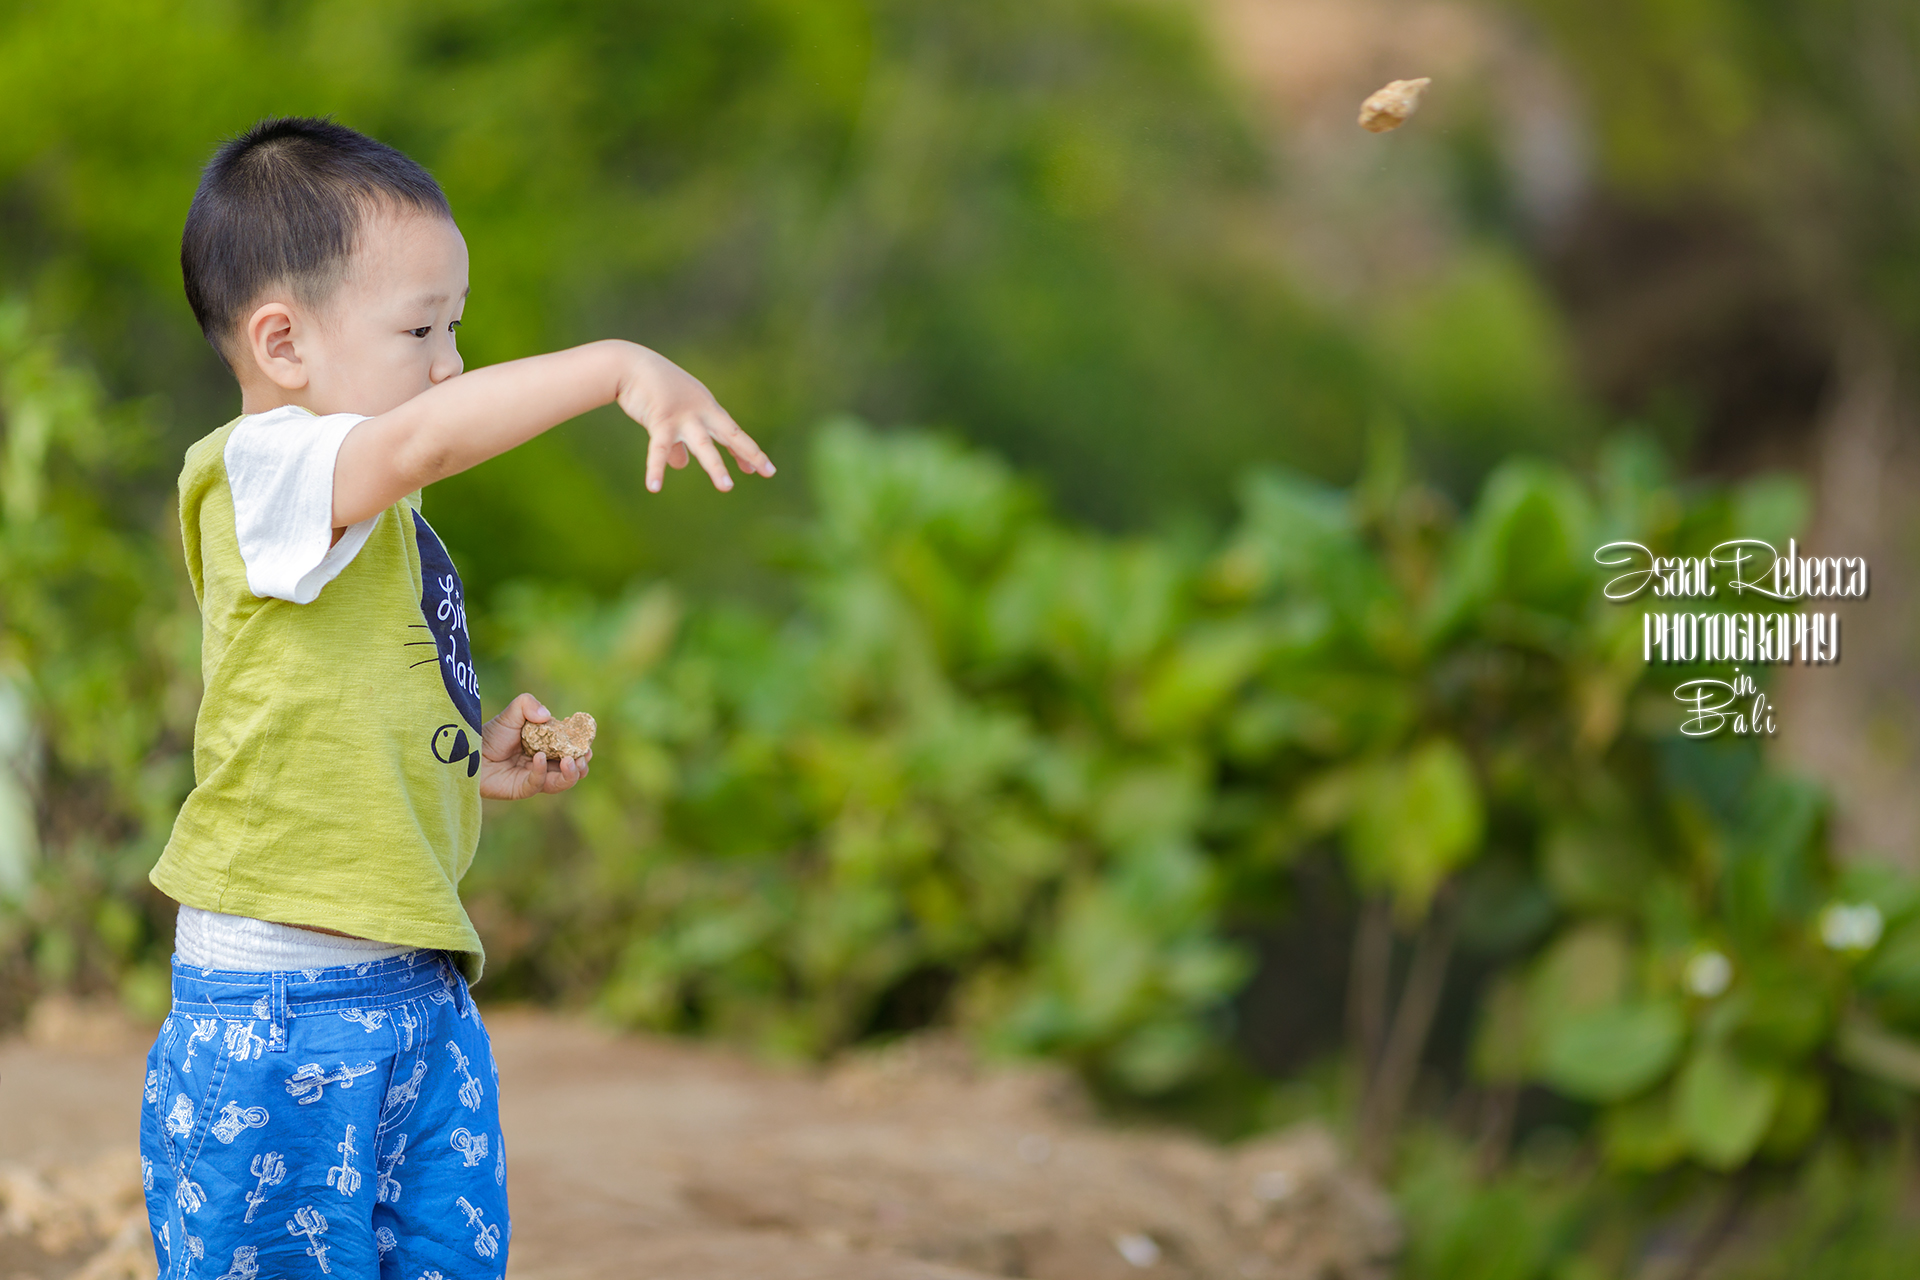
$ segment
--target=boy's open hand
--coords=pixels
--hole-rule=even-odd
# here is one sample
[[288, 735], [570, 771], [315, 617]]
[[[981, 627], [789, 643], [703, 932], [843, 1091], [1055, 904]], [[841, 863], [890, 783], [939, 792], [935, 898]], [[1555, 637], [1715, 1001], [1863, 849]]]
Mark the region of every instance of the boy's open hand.
[[482, 764], [480, 775], [481, 796], [488, 799], [515, 800], [538, 794], [552, 794], [569, 790], [588, 773], [592, 752], [579, 761], [564, 756], [555, 764], [549, 764], [544, 754], [527, 756], [522, 745], [522, 728], [527, 722], [546, 723], [552, 715], [532, 694], [522, 693], [483, 727], [481, 744]]
[[730, 492], [734, 483], [714, 442], [725, 445], [742, 471], [772, 477], [776, 469], [763, 451], [737, 424], [700, 381], [651, 349], [635, 346], [631, 362], [620, 380], [617, 400], [623, 410], [650, 433], [645, 482], [649, 492], [660, 492], [666, 467], [685, 468], [690, 456], [697, 458], [717, 489]]

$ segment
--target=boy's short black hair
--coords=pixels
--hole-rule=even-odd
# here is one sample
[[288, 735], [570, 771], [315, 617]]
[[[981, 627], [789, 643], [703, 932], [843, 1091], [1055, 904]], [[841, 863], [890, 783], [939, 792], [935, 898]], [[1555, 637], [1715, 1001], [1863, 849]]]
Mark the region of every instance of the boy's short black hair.
[[307, 303], [323, 299], [341, 279], [363, 221], [383, 205], [452, 217], [444, 192], [426, 170], [398, 150], [324, 117], [267, 118], [221, 147], [205, 169], [187, 217], [180, 255], [187, 297], [206, 338], [232, 367], [230, 346], [244, 310], [272, 284], [286, 285]]

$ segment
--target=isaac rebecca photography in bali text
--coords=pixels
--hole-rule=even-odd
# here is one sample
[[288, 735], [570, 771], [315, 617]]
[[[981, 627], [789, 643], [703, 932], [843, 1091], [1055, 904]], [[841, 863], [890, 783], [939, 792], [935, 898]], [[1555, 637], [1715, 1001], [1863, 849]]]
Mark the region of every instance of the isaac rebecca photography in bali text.
[[1624, 570], [1605, 583], [1605, 598], [1621, 604], [1649, 592], [1655, 598], [1680, 600], [1717, 598], [1724, 587], [1737, 599], [1753, 598], [1755, 610], [1647, 611], [1641, 623], [1644, 662], [1734, 664], [1733, 679], [1690, 678], [1676, 686], [1674, 695], [1684, 708], [1680, 732], [1698, 738], [1726, 732], [1742, 735], [1772, 734], [1775, 730], [1774, 707], [1746, 668], [1772, 664], [1829, 664], [1840, 660], [1839, 614], [1768, 607], [1767, 602], [1866, 598], [1868, 591], [1868, 565], [1862, 557], [1803, 557], [1793, 539], [1783, 554], [1761, 539], [1735, 539], [1717, 545], [1704, 557], [1663, 557], [1634, 541], [1612, 541], [1595, 551], [1595, 561], [1605, 567]]

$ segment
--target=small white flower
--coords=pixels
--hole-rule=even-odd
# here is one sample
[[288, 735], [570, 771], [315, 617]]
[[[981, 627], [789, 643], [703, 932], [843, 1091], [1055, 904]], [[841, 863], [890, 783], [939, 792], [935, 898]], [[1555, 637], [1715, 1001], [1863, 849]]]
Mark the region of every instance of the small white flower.
[[1113, 1244], [1126, 1262], [1136, 1268], [1145, 1269], [1155, 1266], [1161, 1259], [1161, 1249], [1152, 1237], [1143, 1233], [1129, 1233], [1113, 1236]]
[[1866, 951], [1872, 949], [1882, 937], [1884, 921], [1880, 910], [1872, 903], [1850, 904], [1835, 902], [1824, 908], [1819, 920], [1820, 936], [1825, 946], [1836, 951]]
[[1732, 964], [1725, 955], [1716, 950], [1705, 950], [1696, 955], [1688, 962], [1685, 972], [1685, 985], [1692, 994], [1703, 999], [1712, 999], [1723, 993], [1729, 986], [1732, 978]]

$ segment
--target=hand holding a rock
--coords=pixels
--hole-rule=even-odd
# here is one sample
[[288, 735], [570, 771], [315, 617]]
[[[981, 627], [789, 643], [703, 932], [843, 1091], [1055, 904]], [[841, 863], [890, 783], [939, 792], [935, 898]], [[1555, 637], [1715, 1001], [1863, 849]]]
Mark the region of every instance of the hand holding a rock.
[[591, 716], [583, 712], [559, 721], [532, 695], [524, 692], [486, 724], [482, 736], [481, 796], [490, 799], [513, 800], [539, 794], [554, 794], [570, 789], [589, 773], [595, 724]]
[[528, 754], [549, 759], [557, 765], [563, 758], [578, 761], [591, 755], [591, 745], [597, 730], [595, 719], [587, 712], [579, 712], [562, 720], [534, 721], [530, 719], [522, 728], [521, 736], [523, 748]]

